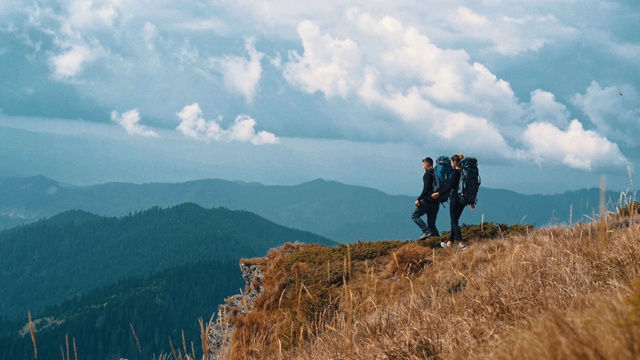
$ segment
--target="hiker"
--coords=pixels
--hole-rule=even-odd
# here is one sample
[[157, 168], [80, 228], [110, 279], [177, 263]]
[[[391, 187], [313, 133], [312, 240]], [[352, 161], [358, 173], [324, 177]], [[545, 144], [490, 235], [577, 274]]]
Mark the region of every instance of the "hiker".
[[[436, 199], [442, 194], [450, 193], [450, 206], [449, 206], [451, 222], [451, 227], [450, 238], [447, 243], [441, 242], [441, 246], [444, 248], [452, 248], [454, 241], [458, 241], [458, 248], [461, 250], [466, 250], [466, 245], [463, 240], [459, 224], [459, 220], [466, 204], [459, 196], [459, 186], [461, 175], [461, 168], [459, 164], [464, 157], [464, 154], [454, 154], [450, 159], [453, 170], [451, 176], [451, 180], [448, 187], [439, 192], [434, 192], [431, 196]], [[471, 210], [475, 209], [475, 204], [470, 204]]]
[[[434, 171], [432, 158], [427, 157], [422, 160], [422, 166], [425, 171], [423, 177], [423, 188], [421, 194], [414, 203], [416, 208], [411, 215], [411, 219], [419, 226], [423, 233], [417, 240], [424, 240], [431, 236], [439, 236], [438, 230], [436, 227], [436, 220], [439, 209], [439, 203], [431, 197], [434, 185]], [[427, 218], [427, 225], [420, 217], [426, 214]]]

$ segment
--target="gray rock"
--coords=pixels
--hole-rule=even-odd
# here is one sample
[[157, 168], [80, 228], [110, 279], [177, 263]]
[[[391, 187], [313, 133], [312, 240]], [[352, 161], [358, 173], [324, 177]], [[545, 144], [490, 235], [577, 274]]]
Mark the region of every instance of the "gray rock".
[[247, 292], [234, 295], [226, 299], [224, 304], [220, 305], [218, 311], [216, 320], [207, 326], [209, 350], [207, 356], [207, 360], [220, 360], [225, 358], [221, 354], [230, 344], [230, 340], [235, 329], [234, 325], [229, 322], [229, 316], [247, 313], [251, 310], [255, 301], [264, 291], [262, 284], [263, 272], [258, 265], [246, 265], [240, 262], [240, 268], [244, 279], [246, 283]]

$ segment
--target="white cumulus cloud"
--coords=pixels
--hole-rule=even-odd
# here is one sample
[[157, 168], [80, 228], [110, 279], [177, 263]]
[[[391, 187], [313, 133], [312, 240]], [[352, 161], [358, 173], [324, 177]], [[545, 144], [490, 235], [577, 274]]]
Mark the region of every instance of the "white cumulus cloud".
[[583, 111], [602, 134], [616, 140], [631, 146], [636, 146], [639, 144], [638, 135], [640, 132], [640, 97], [632, 86], [623, 86], [619, 88], [615, 86], [602, 87], [594, 80], [586, 90], [585, 94], [577, 94], [572, 98], [573, 104]]
[[100, 27], [111, 27], [118, 16], [122, 1], [120, 0], [73, 0], [68, 2], [68, 16], [67, 18], [68, 24], [76, 28], [83, 28], [81, 29]]
[[51, 56], [50, 63], [53, 78], [60, 80], [65, 80], [73, 78], [78, 75], [86, 64], [95, 60], [98, 56], [96, 50], [93, 49], [83, 44], [71, 45], [64, 49], [62, 53]]
[[[387, 15], [379, 19], [354, 7], [346, 13], [350, 26], [349, 37], [340, 37], [308, 20], [302, 21], [298, 27], [298, 33], [302, 41], [303, 53], [291, 52], [283, 73], [289, 83], [308, 93], [321, 92], [327, 97], [346, 97], [353, 93], [371, 107], [381, 107], [394, 113], [412, 130], [419, 128], [427, 130], [415, 132], [412, 136], [421, 141], [434, 134], [444, 140], [451, 140], [451, 134], [465, 134], [456, 128], [470, 126], [477, 131], [471, 143], [481, 148], [485, 145], [505, 149], [509, 148], [499, 128], [509, 137], [521, 136], [521, 128], [514, 129], [513, 123], [523, 123], [524, 112], [508, 82], [498, 78], [480, 63], [470, 61], [470, 57], [464, 50], [440, 48], [416, 27], [405, 25], [398, 19]], [[482, 19], [474, 18], [477, 23]]]
[[471, 26], [482, 26], [488, 24], [489, 20], [483, 16], [473, 12], [469, 7], [459, 6], [455, 11], [455, 16], [458, 20], [459, 23], [463, 23], [467, 24]]
[[484, 45], [480, 46], [489, 46], [488, 50], [503, 55], [510, 56], [519, 55], [526, 52], [536, 52], [549, 43], [575, 36], [576, 31], [573, 27], [563, 24], [554, 13], [545, 13], [544, 7], [523, 9], [521, 5], [511, 6], [507, 4], [501, 4], [500, 10], [493, 6], [485, 6], [474, 3], [468, 3], [476, 9], [459, 5], [455, 10], [443, 12], [443, 22], [456, 31], [448, 34], [451, 38], [457, 38], [462, 42], [466, 42], [472, 39]]
[[158, 137], [159, 135], [155, 132], [149, 129], [145, 126], [140, 124], [140, 120], [141, 120], [139, 112], [137, 109], [132, 109], [120, 114], [118, 112], [114, 111], [111, 112], [111, 120], [119, 125], [125, 129], [128, 134], [133, 135], [137, 135], [145, 137]]
[[590, 170], [600, 167], [622, 167], [628, 164], [628, 161], [619, 149], [617, 145], [606, 138], [591, 130], [585, 130], [580, 122], [574, 119], [570, 123], [566, 131], [564, 131], [552, 124], [540, 122], [530, 124], [525, 131], [523, 137], [528, 146], [527, 155], [539, 164], [544, 162], [561, 163], [575, 169]]
[[49, 2], [37, 3], [24, 10], [28, 15], [32, 26], [51, 38], [54, 46], [51, 50], [47, 51], [49, 68], [53, 79], [64, 81], [75, 80], [89, 64], [109, 54], [109, 49], [101, 44], [104, 40], [103, 33], [109, 33], [114, 27], [114, 22], [118, 18], [121, 0], [73, 0], [59, 5]]
[[538, 89], [531, 93], [531, 99], [528, 108], [529, 116], [532, 120], [550, 123], [556, 126], [563, 128], [569, 126], [569, 121], [570, 113], [566, 107], [566, 106], [556, 101], [555, 95], [549, 92]]
[[240, 56], [228, 56], [217, 58], [211, 58], [212, 61], [218, 68], [223, 77], [225, 86], [228, 90], [242, 94], [248, 103], [252, 103], [256, 93], [256, 89], [262, 74], [262, 68], [261, 61], [264, 56], [264, 54], [256, 50], [255, 45], [255, 39], [249, 38], [245, 40], [245, 49], [249, 57], [248, 59]]
[[289, 60], [284, 69], [284, 76], [289, 82], [309, 93], [322, 92], [328, 97], [339, 96], [345, 99], [356, 85], [358, 81], [358, 70], [361, 66], [361, 54], [357, 43], [350, 39], [340, 39], [327, 34], [322, 34], [319, 27], [311, 21], [305, 20], [298, 25], [297, 31], [302, 41], [305, 52], [301, 55], [294, 51], [289, 52]]
[[222, 117], [220, 116], [216, 119], [210, 120], [206, 120], [198, 103], [185, 106], [177, 115], [180, 123], [176, 129], [186, 136], [202, 140], [229, 141], [250, 142], [255, 145], [270, 144], [278, 143], [279, 139], [272, 133], [264, 131], [255, 132], [256, 120], [246, 115], [238, 115], [231, 126], [227, 129], [223, 129], [220, 124]]

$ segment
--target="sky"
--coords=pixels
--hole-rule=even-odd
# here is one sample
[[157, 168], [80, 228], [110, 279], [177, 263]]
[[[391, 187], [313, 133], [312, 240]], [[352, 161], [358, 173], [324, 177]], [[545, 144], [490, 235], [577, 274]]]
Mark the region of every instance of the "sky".
[[422, 158], [461, 153], [478, 159], [483, 186], [521, 192], [550, 194], [598, 186], [604, 181], [608, 190], [635, 191], [634, 176], [640, 157], [640, 8], [637, 1], [577, 0], [455, 0], [341, 1], [246, 0], [176, 1], [120, 0], [0, 0], [0, 176], [43, 175], [68, 184], [85, 185], [109, 182], [178, 182], [208, 178], [257, 182], [268, 185], [293, 185], [319, 178], [378, 189], [391, 194], [417, 195], [421, 192]]

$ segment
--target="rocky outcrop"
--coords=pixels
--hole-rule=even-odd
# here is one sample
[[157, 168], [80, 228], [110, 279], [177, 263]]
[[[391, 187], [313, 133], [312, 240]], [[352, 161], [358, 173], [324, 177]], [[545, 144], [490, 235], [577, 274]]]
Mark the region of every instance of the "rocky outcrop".
[[219, 306], [217, 317], [215, 321], [209, 324], [206, 329], [208, 338], [208, 360], [218, 360], [226, 358], [223, 353], [229, 345], [235, 328], [233, 324], [229, 321], [232, 316], [249, 312], [252, 308], [255, 300], [264, 292], [262, 281], [264, 273], [258, 264], [254, 262], [241, 261], [240, 264], [242, 275], [246, 283], [246, 291], [232, 296], [226, 299], [224, 304]]

